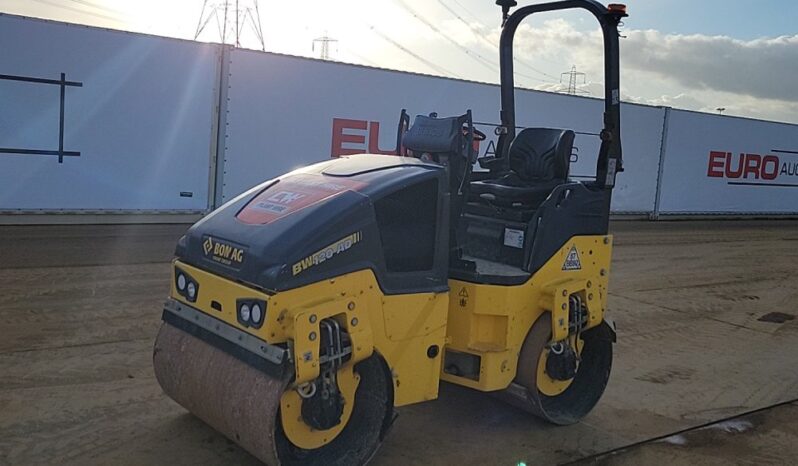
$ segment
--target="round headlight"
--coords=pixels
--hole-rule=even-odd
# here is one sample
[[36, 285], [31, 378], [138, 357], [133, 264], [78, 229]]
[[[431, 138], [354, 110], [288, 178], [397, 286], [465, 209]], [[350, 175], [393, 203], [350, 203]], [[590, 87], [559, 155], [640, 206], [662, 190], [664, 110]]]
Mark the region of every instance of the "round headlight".
[[194, 299], [196, 295], [196, 286], [193, 282], [189, 282], [187, 285], [187, 292], [188, 296], [190, 299]]
[[262, 314], [262, 310], [259, 304], [258, 305], [257, 303], [252, 305], [251, 310], [251, 320], [255, 325], [260, 324], [261, 320], [263, 316]]
[[184, 291], [186, 286], [186, 276], [181, 273], [180, 273], [177, 278], [177, 287], [180, 291]]
[[248, 304], [245, 303], [240, 306], [239, 310], [239, 314], [242, 321], [249, 321], [250, 319], [251, 310]]

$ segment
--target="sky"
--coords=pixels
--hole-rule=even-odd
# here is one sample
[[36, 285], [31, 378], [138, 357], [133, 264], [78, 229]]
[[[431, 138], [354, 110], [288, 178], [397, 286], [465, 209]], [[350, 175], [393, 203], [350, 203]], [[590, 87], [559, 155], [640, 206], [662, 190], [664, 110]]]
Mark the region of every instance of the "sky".
[[[715, 113], [723, 107], [723, 114], [798, 123], [798, 2], [791, 0], [627, 0], [630, 17], [624, 20], [621, 43], [622, 97], [627, 101]], [[321, 47], [313, 40], [326, 35], [337, 40], [330, 44], [331, 60], [493, 83], [498, 82], [498, 42], [500, 31], [500, 9], [490, 0], [308, 0], [304, 1], [238, 0], [240, 11], [253, 11], [257, 3], [266, 51], [318, 58]], [[516, 34], [516, 84], [522, 87], [558, 92], [567, 87], [568, 77], [561, 74], [574, 68], [586, 74], [578, 87], [580, 94], [603, 97], [602, 47], [597, 22], [586, 12], [557, 12], [527, 19]], [[0, 0], [1, 12], [194, 40], [200, 19], [211, 18], [197, 40], [219, 43], [221, 36], [213, 7], [223, 5], [225, 0]], [[262, 48], [252, 26], [254, 14], [241, 29], [241, 47]], [[520, 5], [538, 2], [519, 0]], [[234, 41], [233, 34], [228, 34], [227, 42]]]

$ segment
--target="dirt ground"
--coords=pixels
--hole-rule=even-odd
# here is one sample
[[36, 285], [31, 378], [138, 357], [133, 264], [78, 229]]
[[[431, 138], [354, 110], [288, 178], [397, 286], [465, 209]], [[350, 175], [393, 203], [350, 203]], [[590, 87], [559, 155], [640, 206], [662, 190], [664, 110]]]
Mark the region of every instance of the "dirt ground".
[[[586, 464], [787, 464], [798, 458], [798, 383], [798, 320], [788, 320], [798, 313], [798, 221], [614, 222], [615, 249], [610, 287], [610, 311], [619, 328], [612, 378], [603, 400], [583, 422], [569, 427], [548, 426], [486, 395], [444, 383], [439, 400], [403, 408], [393, 430], [372, 464], [381, 466], [412, 465], [553, 464], [575, 462]], [[56, 226], [0, 227], [0, 464], [130, 464], [257, 464], [252, 457], [190, 415], [163, 395], [151, 371], [151, 349], [169, 282], [169, 262], [175, 242], [187, 225], [147, 225], [139, 226]], [[787, 320], [773, 322], [759, 319], [772, 312], [785, 313]]]

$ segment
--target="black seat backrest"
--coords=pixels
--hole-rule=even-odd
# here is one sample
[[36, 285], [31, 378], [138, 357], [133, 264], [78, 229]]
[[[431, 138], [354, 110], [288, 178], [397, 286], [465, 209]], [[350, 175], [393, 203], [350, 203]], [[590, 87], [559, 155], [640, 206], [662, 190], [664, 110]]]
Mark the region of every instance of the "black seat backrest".
[[528, 128], [521, 131], [512, 142], [509, 151], [509, 159], [510, 167], [523, 181], [537, 181], [566, 180], [568, 176], [570, 161], [575, 133], [570, 130], [539, 128]]

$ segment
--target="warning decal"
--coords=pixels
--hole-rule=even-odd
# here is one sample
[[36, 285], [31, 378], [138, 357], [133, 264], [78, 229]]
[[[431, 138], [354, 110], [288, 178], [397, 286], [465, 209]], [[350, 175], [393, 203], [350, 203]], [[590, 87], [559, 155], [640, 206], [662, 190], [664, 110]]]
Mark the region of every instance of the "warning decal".
[[578, 251], [575, 245], [572, 246], [567, 255], [563, 265], [562, 270], [566, 271], [571, 270], [581, 270], [582, 268], [580, 259]]
[[459, 303], [460, 307], [466, 307], [468, 303], [468, 298], [469, 296], [467, 291], [465, 287], [464, 286], [458, 294], [459, 298], [460, 296]]

